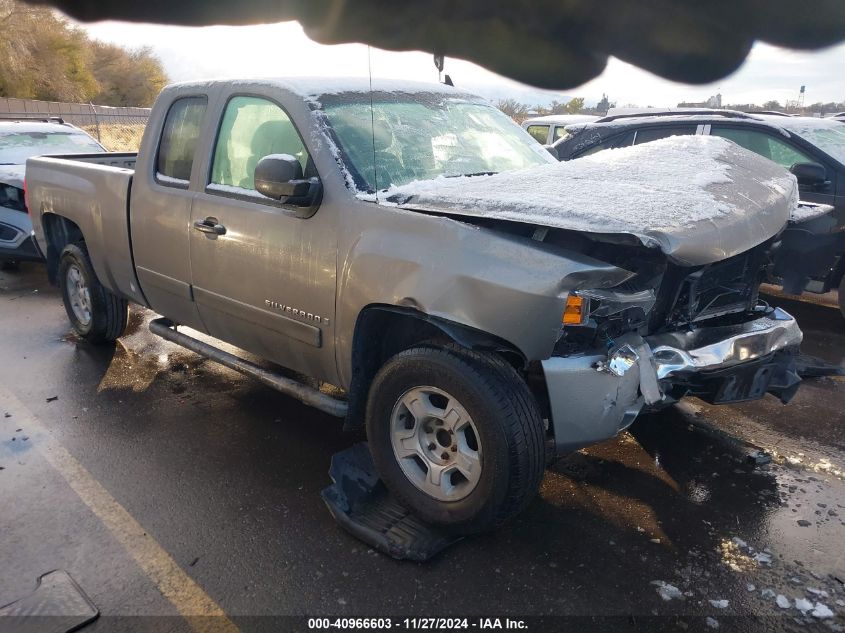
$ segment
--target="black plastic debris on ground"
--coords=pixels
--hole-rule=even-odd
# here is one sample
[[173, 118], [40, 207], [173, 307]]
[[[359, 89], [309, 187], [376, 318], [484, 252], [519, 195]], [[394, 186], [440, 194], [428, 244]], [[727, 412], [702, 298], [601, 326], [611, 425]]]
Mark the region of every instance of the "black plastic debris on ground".
[[0, 633], [67, 633], [78, 630], [98, 617], [99, 611], [75, 581], [64, 570], [55, 570], [40, 576], [37, 581], [35, 590], [26, 596], [4, 606], [0, 607]]
[[351, 534], [375, 549], [397, 559], [421, 562], [431, 558], [450, 545], [460, 540], [461, 536], [423, 522], [398, 503], [389, 493], [377, 475], [366, 443], [360, 443], [333, 455], [330, 468], [330, 475], [334, 483], [322, 491], [322, 496], [335, 520]]
[[796, 359], [796, 370], [801, 378], [808, 378], [830, 376], [840, 375], [845, 377], [845, 367], [839, 365], [833, 364], [816, 357], [800, 353]]

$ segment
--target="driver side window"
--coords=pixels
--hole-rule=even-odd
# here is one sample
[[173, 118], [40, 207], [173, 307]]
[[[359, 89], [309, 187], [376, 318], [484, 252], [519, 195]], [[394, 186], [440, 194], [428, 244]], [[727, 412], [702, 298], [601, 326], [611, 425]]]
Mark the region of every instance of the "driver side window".
[[254, 191], [254, 170], [259, 161], [267, 155], [276, 154], [288, 154], [298, 158], [305, 172], [309, 158], [303, 143], [290, 118], [279, 106], [268, 100], [259, 97], [237, 96], [230, 100], [223, 115], [215, 148], [210, 183]]

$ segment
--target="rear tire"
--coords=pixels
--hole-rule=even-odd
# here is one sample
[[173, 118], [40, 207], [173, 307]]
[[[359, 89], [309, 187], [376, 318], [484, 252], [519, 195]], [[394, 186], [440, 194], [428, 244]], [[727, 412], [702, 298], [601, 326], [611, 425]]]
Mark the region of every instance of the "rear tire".
[[400, 502], [426, 522], [447, 526], [465, 533], [490, 530], [520, 512], [536, 494], [545, 468], [544, 427], [535, 399], [520, 375], [499, 357], [457, 348], [416, 347], [400, 353], [387, 361], [377, 374], [370, 389], [366, 421], [368, 440], [376, 467], [384, 483]]
[[100, 283], [94, 271], [84, 244], [68, 244], [62, 252], [59, 265], [58, 279], [66, 312], [76, 334], [90, 343], [99, 344], [113, 342], [122, 335], [127, 325], [128, 313], [128, 302], [112, 293]]

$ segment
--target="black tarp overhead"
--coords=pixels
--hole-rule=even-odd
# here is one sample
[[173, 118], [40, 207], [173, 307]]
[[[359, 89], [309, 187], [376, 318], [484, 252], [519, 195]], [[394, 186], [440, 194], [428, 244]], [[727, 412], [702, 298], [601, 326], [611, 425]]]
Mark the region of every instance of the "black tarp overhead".
[[560, 90], [574, 87], [600, 74], [611, 55], [669, 79], [690, 83], [705, 83], [720, 79], [739, 67], [755, 40], [791, 48], [813, 50], [845, 40], [845, 0], [462, 0], [408, 0], [389, 2], [385, 0], [242, 0], [235, 2], [211, 0], [47, 0], [50, 4], [82, 22], [109, 19], [191, 25], [231, 24], [238, 25], [296, 20], [301, 23], [310, 37], [324, 44], [359, 42], [391, 50], [422, 50], [470, 60], [513, 79], [540, 87]]

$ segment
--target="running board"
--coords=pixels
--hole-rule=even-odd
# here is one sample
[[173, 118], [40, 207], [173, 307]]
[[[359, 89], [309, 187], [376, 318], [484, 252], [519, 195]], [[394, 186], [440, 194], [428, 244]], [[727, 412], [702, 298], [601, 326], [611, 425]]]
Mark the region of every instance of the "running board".
[[346, 416], [348, 407], [347, 403], [327, 395], [314, 388], [259, 366], [220, 349], [177, 331], [175, 323], [164, 317], [151, 321], [149, 329], [152, 333], [242, 374], [249, 376], [270, 387], [330, 415], [341, 418]]

